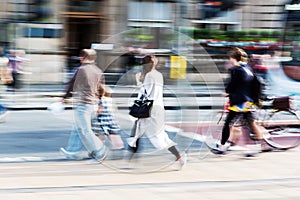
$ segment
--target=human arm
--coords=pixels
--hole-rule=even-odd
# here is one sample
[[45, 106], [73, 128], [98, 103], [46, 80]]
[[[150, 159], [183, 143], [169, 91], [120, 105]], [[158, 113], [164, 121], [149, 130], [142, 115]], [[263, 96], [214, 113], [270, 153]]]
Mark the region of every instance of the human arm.
[[62, 100], [63, 103], [67, 103], [67, 100], [66, 99], [71, 97], [72, 95], [73, 90], [76, 78], [77, 78], [78, 69], [77, 69], [68, 85]]
[[98, 108], [96, 112], [98, 113], [96, 114], [101, 114], [103, 110], [103, 103], [101, 99], [100, 99], [98, 103]]
[[139, 86], [143, 83], [140, 81], [141, 76], [141, 72], [139, 72], [135, 75], [137, 86]]
[[155, 85], [155, 81], [154, 77], [149, 74], [146, 74], [145, 79], [143, 83], [142, 85], [141, 83], [141, 87], [140, 92], [145, 95], [149, 98], [151, 95], [152, 97], [153, 90]]
[[235, 92], [236, 87], [238, 87], [239, 82], [240, 78], [241, 80], [242, 74], [239, 69], [240, 68], [236, 67], [230, 70], [230, 79], [228, 84], [226, 88], [225, 87], [225, 92], [229, 94], [233, 92], [234, 90]]

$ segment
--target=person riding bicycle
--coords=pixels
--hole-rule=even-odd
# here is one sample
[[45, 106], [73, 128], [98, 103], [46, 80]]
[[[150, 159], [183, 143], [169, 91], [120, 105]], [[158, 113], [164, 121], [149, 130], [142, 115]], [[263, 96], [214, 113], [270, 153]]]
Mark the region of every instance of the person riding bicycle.
[[230, 68], [230, 78], [229, 82], [226, 87], [225, 91], [229, 96], [229, 101], [230, 105], [228, 106], [229, 112], [226, 118], [222, 131], [221, 145], [218, 148], [217, 153], [222, 154], [226, 152], [228, 145], [225, 145], [229, 138], [230, 134], [230, 125], [232, 121], [238, 114], [243, 113], [243, 117], [245, 118], [253, 132], [255, 133], [258, 140], [263, 140], [263, 132], [259, 126], [254, 122], [254, 117], [251, 111], [254, 109], [259, 102], [259, 99], [261, 91], [259, 81], [253, 71], [251, 67], [247, 64], [248, 60], [248, 55], [243, 49], [239, 48], [233, 48], [235, 49], [229, 52], [229, 59], [232, 63], [234, 67]]

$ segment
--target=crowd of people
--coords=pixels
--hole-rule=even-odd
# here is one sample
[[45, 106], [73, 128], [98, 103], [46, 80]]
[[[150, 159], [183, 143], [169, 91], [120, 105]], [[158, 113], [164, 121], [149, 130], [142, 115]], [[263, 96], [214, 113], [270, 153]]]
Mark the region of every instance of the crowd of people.
[[[21, 79], [20, 77], [24, 70], [23, 68], [23, 64], [29, 60], [25, 58], [25, 52], [22, 50], [10, 50], [7, 56], [4, 51], [4, 50], [1, 46], [0, 49], [0, 82], [1, 84], [6, 86], [6, 90], [9, 92], [13, 92], [18, 91], [21, 87]], [[4, 105], [0, 104], [0, 121], [1, 121], [5, 118], [7, 114], [7, 110]]]
[[[71, 81], [62, 102], [66, 102], [66, 98], [72, 96], [76, 107], [74, 112], [75, 116], [75, 122], [73, 130], [71, 132], [68, 144], [66, 148], [61, 147], [60, 151], [69, 159], [83, 159], [89, 157], [100, 164], [107, 157], [108, 147], [96, 135], [120, 135], [121, 130], [114, 117], [114, 112], [111, 97], [111, 90], [105, 84], [103, 73], [97, 66], [95, 62], [96, 58], [96, 51], [92, 49], [83, 49], [80, 55], [81, 64]], [[141, 73], [137, 74], [138, 85], [141, 89], [138, 95], [140, 97], [146, 91], [150, 99], [155, 100], [151, 112], [150, 118], [141, 118], [137, 119], [133, 136], [128, 144], [129, 149], [135, 154], [138, 150], [138, 139], [144, 135], [148, 137], [153, 146], [159, 150], [167, 149], [175, 156], [175, 160], [179, 163], [180, 167], [184, 166], [186, 162], [186, 158], [185, 154], [180, 154], [176, 147], [176, 145], [169, 137], [164, 128], [164, 115], [163, 90], [163, 75], [156, 69], [158, 62], [157, 58], [153, 55], [148, 55], [148, 61], [143, 64], [143, 68]], [[92, 126], [95, 119], [97, 122], [98, 129]], [[125, 144], [117, 144], [118, 148], [123, 148]]]
[[[103, 139], [103, 134], [111, 139], [110, 146], [115, 149], [122, 149], [127, 148], [134, 154], [138, 152], [140, 144], [139, 143], [141, 137], [146, 136], [154, 147], [158, 150], [166, 149], [175, 157], [174, 161], [179, 163], [180, 168], [184, 167], [187, 161], [185, 153], [178, 150], [175, 143], [168, 135], [165, 131], [165, 114], [163, 98], [163, 92], [164, 84], [163, 75], [157, 70], [158, 64], [158, 58], [154, 55], [141, 50], [138, 51], [142, 59], [140, 72], [136, 74], [136, 82], [139, 89], [138, 98], [147, 95], [147, 98], [153, 100], [150, 117], [144, 118], [139, 118], [134, 122], [133, 133], [129, 139], [124, 142], [121, 137], [122, 131], [114, 115], [116, 111], [111, 98], [112, 90], [105, 83], [105, 78], [103, 72], [96, 64], [97, 52], [92, 49], [83, 49], [79, 55], [80, 61], [80, 65], [76, 70], [72, 79], [61, 102], [64, 104], [69, 102], [68, 99], [72, 97], [74, 105], [74, 116], [75, 122], [66, 147], [61, 147], [60, 151], [66, 158], [79, 160], [89, 158], [98, 163], [103, 162], [107, 156], [109, 150]], [[229, 54], [229, 60], [226, 66], [231, 75], [225, 91], [229, 98], [229, 111], [222, 132], [220, 143], [217, 147], [217, 154], [224, 154], [230, 145], [234, 145], [235, 141], [229, 141], [231, 133], [230, 125], [235, 116], [241, 113], [248, 123], [253, 132], [257, 135], [257, 140], [262, 140], [267, 135], [267, 131], [256, 124], [251, 109], [258, 105], [261, 92], [259, 82], [254, 71], [248, 64], [248, 55], [242, 48], [234, 48]], [[22, 69], [20, 63], [22, 60], [17, 56], [15, 51], [11, 51], [8, 57], [4, 56], [2, 48], [0, 51], [0, 73], [1, 81], [7, 85], [8, 89], [13, 91], [19, 89], [20, 85], [19, 80], [19, 73]], [[0, 104], [0, 115], [5, 114], [6, 108]]]

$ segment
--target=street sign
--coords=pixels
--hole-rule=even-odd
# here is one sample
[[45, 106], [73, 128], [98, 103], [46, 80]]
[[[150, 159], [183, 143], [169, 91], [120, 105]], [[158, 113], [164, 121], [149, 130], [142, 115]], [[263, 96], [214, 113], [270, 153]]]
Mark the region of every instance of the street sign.
[[186, 77], [186, 70], [187, 64], [186, 57], [184, 56], [170, 56], [170, 78], [175, 79], [185, 79]]
[[113, 44], [109, 44], [99, 43], [92, 43], [91, 45], [91, 49], [100, 50], [112, 50], [113, 48]]

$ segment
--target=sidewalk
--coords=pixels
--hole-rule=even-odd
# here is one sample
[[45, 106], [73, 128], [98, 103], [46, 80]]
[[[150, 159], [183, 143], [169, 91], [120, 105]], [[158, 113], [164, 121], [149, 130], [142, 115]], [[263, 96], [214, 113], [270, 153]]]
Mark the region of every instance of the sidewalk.
[[[20, 91], [16, 92], [7, 92], [3, 87], [0, 91], [0, 103], [6, 106], [10, 110], [29, 110], [33, 109], [37, 110], [45, 110], [51, 103], [55, 102], [60, 101], [65, 93], [66, 85], [25, 85]], [[176, 103], [178, 98], [185, 99], [188, 97], [197, 98], [201, 97], [205, 97], [207, 100], [201, 102], [201, 104], [197, 105], [192, 101], [186, 101], [180, 106], [194, 109], [203, 108], [211, 108], [211, 99], [212, 97], [215, 104], [221, 103], [223, 102], [218, 100], [221, 96], [223, 89], [219, 89], [220, 85], [216, 83], [212, 85], [210, 90], [207, 90], [205, 85], [202, 86], [203, 83], [197, 83], [194, 87], [188, 86], [185, 88], [180, 88], [183, 86], [173, 85], [166, 85], [165, 88], [164, 95], [166, 102], [167, 107], [165, 108], [170, 110], [174, 109], [178, 109], [178, 105]], [[119, 109], [128, 109], [128, 105], [130, 98], [135, 98], [137, 95], [137, 91], [136, 86], [129, 86], [116, 86], [114, 89], [113, 98], [116, 99], [116, 103]], [[68, 104], [66, 108], [72, 108], [72, 104]], [[221, 104], [216, 106], [221, 106]]]
[[1, 199], [32, 199], [30, 200], [51, 199], [78, 200], [91, 198], [108, 199], [112, 200], [117, 199], [128, 200], [141, 199], [146, 200], [150, 199], [165, 200], [200, 199], [211, 200], [228, 199], [232, 200], [243, 199], [259, 200], [300, 199], [300, 194], [299, 149], [295, 149], [285, 152], [280, 152], [264, 153], [255, 158], [247, 159], [241, 157], [237, 154], [230, 154], [220, 157], [209, 153], [204, 159], [198, 155], [189, 155], [187, 167], [180, 171], [176, 171], [174, 165], [151, 173], [138, 172], [133, 169], [128, 172], [123, 172], [109, 168], [109, 165], [116, 161], [105, 161], [103, 165], [89, 164], [85, 161], [45, 162], [17, 163], [12, 163], [0, 164], [0, 195]]
[[[9, 121], [1, 125], [2, 134], [10, 135], [7, 137], [0, 136], [3, 144], [11, 143], [14, 151], [25, 147], [30, 148], [39, 144], [39, 149], [26, 160], [0, 162], [0, 199], [23, 200], [39, 200], [43, 199], [56, 200], [108, 199], [133, 200], [137, 199], [150, 200], [178, 200], [187, 199], [224, 200], [228, 199], [233, 200], [240, 199], [263, 200], [300, 199], [300, 161], [299, 156], [300, 148], [293, 149], [288, 151], [263, 153], [253, 158], [246, 158], [242, 156], [242, 152], [230, 152], [224, 156], [217, 156], [199, 147], [199, 151], [188, 152], [188, 162], [186, 168], [178, 172], [176, 164], [163, 168], [160, 164], [168, 159], [170, 155], [159, 155], [149, 162], [137, 162], [133, 164], [128, 164], [127, 160], [106, 160], [102, 165], [90, 164], [87, 160], [79, 161], [68, 161], [58, 156], [59, 154], [56, 147], [53, 157], [49, 152], [42, 154], [40, 150], [46, 148], [45, 143], [52, 147], [63, 140], [63, 127], [71, 127], [70, 112], [58, 119], [51, 115], [46, 119], [47, 113], [42, 114], [43, 111], [32, 112], [33, 117], [26, 114], [33, 111], [15, 112], [12, 118], [18, 113], [22, 114], [17, 118], [13, 118]], [[14, 137], [13, 133], [19, 131], [31, 134], [21, 137]], [[36, 123], [34, 128], [39, 131], [41, 126], [47, 135], [33, 131], [32, 122]], [[48, 158], [48, 160], [38, 159], [35, 155]], [[57, 128], [57, 133], [48, 131]], [[52, 121], [46, 127], [44, 122]], [[21, 140], [33, 142], [31, 143], [19, 142]], [[21, 152], [14, 157], [22, 157]], [[12, 131], [7, 134], [7, 130]], [[4, 155], [9, 157], [13, 155]], [[26, 120], [23, 115], [27, 116]], [[23, 130], [27, 127], [27, 131]]]

